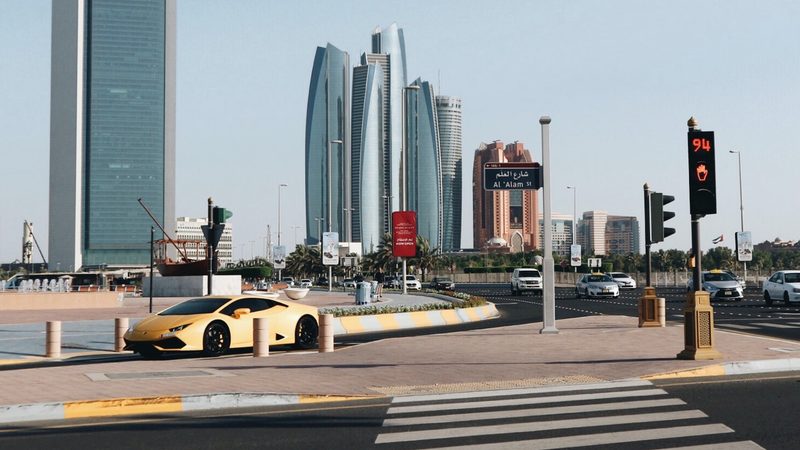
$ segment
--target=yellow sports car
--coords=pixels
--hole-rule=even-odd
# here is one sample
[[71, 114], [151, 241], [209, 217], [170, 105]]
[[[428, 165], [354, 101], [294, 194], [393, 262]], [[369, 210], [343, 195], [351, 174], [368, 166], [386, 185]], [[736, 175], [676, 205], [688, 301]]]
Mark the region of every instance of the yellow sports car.
[[131, 326], [124, 335], [125, 349], [134, 351], [145, 357], [155, 357], [166, 351], [200, 351], [209, 356], [224, 355], [230, 348], [253, 347], [253, 318], [269, 318], [270, 345], [292, 344], [300, 348], [312, 348], [318, 339], [318, 308], [290, 301], [279, 300], [253, 295], [234, 296], [210, 296], [191, 299], [172, 306]]

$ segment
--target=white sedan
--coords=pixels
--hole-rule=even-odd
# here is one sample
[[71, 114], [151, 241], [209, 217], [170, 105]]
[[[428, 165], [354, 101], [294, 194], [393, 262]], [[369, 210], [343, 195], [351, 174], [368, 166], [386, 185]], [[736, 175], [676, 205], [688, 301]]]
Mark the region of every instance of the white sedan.
[[611, 272], [607, 274], [618, 284], [620, 289], [636, 289], [637, 285], [636, 281], [631, 277], [627, 274], [622, 272]]
[[405, 280], [405, 284], [407, 289], [421, 290], [422, 286], [419, 280], [418, 281], [415, 275], [406, 275]]
[[619, 286], [608, 274], [588, 274], [583, 276], [576, 282], [576, 297], [580, 299], [583, 295], [588, 298], [599, 297], [606, 297], [619, 298]]
[[772, 306], [773, 300], [782, 299], [787, 306], [793, 301], [800, 301], [800, 270], [788, 270], [786, 271], [778, 271], [771, 275], [763, 284], [763, 292], [765, 301], [767, 306]]

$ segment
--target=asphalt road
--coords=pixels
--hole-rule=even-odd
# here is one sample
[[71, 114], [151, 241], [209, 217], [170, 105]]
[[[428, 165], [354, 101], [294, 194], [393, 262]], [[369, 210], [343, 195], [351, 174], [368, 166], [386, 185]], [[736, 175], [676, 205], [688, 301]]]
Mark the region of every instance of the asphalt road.
[[90, 443], [93, 448], [137, 449], [142, 448], [242, 449], [251, 448], [296, 449], [412, 449], [493, 444], [503, 448], [567, 448], [581, 446], [595, 448], [650, 449], [705, 445], [735, 449], [740, 448], [793, 449], [797, 447], [796, 426], [800, 413], [796, 406], [800, 400], [800, 375], [774, 374], [756, 376], [662, 381], [654, 385], [643, 381], [624, 381], [583, 386], [559, 386], [556, 391], [528, 390], [491, 391], [382, 399], [348, 403], [230, 410], [166, 415], [146, 418], [109, 418], [53, 423], [40, 423], [18, 428], [0, 428], [0, 449], [83, 449]]

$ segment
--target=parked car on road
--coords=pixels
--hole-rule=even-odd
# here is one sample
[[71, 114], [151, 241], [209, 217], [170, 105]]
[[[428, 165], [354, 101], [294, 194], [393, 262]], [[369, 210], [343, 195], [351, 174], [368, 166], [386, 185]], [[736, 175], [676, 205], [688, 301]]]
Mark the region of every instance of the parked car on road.
[[636, 289], [637, 285], [636, 281], [631, 277], [627, 274], [622, 272], [609, 272], [608, 274], [618, 285], [620, 289]]
[[313, 283], [311, 279], [301, 279], [300, 282], [300, 288], [311, 288], [313, 285]]
[[386, 276], [384, 279], [384, 288], [399, 289], [400, 287], [400, 281], [397, 277], [393, 276]]
[[431, 288], [439, 290], [449, 290], [451, 291], [455, 289], [455, 284], [453, 280], [449, 278], [445, 277], [434, 277], [431, 283]]
[[[702, 280], [702, 290], [707, 291], [712, 300], [731, 299], [739, 301], [744, 298], [742, 286], [732, 275], [720, 270], [712, 270], [710, 271], [705, 271], [701, 274]], [[694, 291], [693, 280], [690, 278], [687, 284], [688, 291]]]
[[619, 286], [610, 275], [601, 273], [594, 273], [584, 275], [576, 282], [576, 298], [586, 297], [588, 298], [601, 297], [608, 297], [619, 298]]
[[131, 326], [124, 335], [125, 349], [134, 351], [145, 357], [155, 357], [163, 352], [200, 351], [209, 356], [218, 356], [226, 353], [232, 348], [253, 347], [253, 318], [268, 318], [270, 329], [270, 345], [292, 344], [300, 348], [311, 348], [316, 344], [318, 333], [317, 308], [294, 302], [247, 295], [235, 296], [210, 296], [192, 299], [182, 302], [144, 319]]
[[543, 292], [543, 279], [539, 270], [531, 268], [515, 268], [512, 274], [511, 281], [511, 295], [520, 295], [527, 290], [541, 295]]
[[294, 287], [295, 283], [293, 277], [285, 277], [281, 278], [281, 283], [285, 283], [289, 286], [287, 287]]
[[354, 279], [350, 278], [346, 278], [341, 282], [341, 286], [346, 289], [355, 289], [356, 285], [356, 283]]
[[766, 305], [770, 307], [775, 299], [782, 299], [785, 305], [789, 306], [792, 301], [800, 301], [800, 270], [777, 271], [769, 277], [763, 284], [763, 293]]
[[415, 275], [406, 275], [405, 280], [405, 284], [407, 289], [421, 290], [422, 288], [420, 281], [418, 280], [417, 279]]

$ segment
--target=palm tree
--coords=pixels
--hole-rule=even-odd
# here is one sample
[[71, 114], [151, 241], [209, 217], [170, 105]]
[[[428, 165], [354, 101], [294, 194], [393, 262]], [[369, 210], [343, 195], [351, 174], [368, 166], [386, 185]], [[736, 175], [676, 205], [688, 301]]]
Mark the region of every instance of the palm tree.
[[414, 264], [422, 270], [422, 282], [426, 282], [426, 276], [427, 272], [435, 267], [440, 256], [438, 247], [431, 249], [429, 241], [425, 238], [418, 235], [416, 244], [417, 250], [416, 249], [417, 256], [413, 258]]
[[318, 247], [310, 246], [297, 246], [294, 252], [289, 255], [286, 260], [287, 268], [294, 276], [307, 277], [325, 272], [325, 268], [322, 264]]

